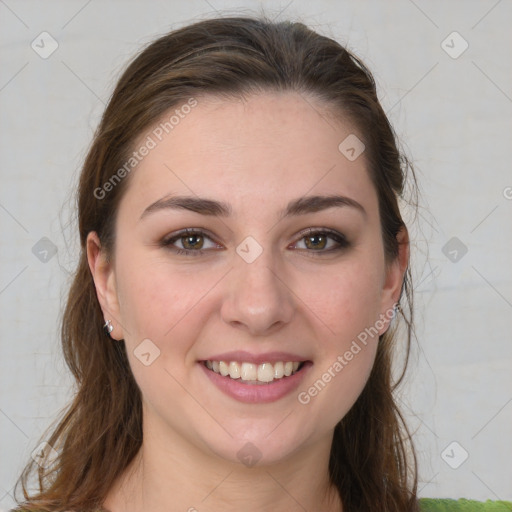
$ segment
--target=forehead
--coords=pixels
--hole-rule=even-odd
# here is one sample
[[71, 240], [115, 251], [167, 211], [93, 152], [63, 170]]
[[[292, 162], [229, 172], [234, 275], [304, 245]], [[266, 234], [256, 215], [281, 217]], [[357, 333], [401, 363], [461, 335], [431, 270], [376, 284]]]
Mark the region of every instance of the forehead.
[[253, 94], [242, 98], [229, 99], [210, 96], [202, 96], [174, 107], [139, 138], [134, 149], [145, 145], [152, 148], [140, 160], [130, 176], [130, 183], [122, 203], [130, 203], [130, 208], [140, 213], [151, 202], [167, 194], [193, 194], [221, 199], [232, 204], [234, 210], [247, 204], [252, 208], [251, 200], [259, 199], [260, 203], [270, 208], [280, 208], [287, 199], [312, 193], [342, 193], [367, 203], [376, 197], [366, 167], [364, 153], [355, 160], [348, 159], [340, 149], [340, 143], [355, 136], [362, 137], [351, 123], [341, 118], [336, 118], [318, 100], [291, 92]]

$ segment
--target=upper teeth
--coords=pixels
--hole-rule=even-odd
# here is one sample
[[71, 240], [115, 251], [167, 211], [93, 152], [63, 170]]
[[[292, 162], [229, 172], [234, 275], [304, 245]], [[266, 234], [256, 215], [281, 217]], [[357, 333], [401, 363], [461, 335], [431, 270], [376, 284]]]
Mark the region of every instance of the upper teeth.
[[215, 361], [207, 360], [205, 364], [211, 370], [224, 376], [228, 376], [234, 379], [240, 379], [246, 381], [272, 382], [274, 379], [278, 379], [289, 376], [296, 372], [300, 364], [299, 362], [281, 362], [256, 364], [245, 362], [240, 363], [235, 361], [228, 362], [222, 361]]

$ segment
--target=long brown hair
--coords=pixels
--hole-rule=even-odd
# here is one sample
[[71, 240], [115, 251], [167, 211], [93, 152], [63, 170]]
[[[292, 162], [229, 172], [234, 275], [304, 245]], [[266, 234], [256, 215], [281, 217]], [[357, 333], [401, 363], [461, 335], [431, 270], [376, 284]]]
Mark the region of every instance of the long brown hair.
[[[62, 346], [66, 362], [74, 376], [77, 388], [74, 399], [45, 439], [59, 454], [47, 468], [30, 461], [16, 484], [22, 484], [24, 501], [18, 500], [21, 509], [30, 511], [93, 510], [101, 505], [112, 485], [136, 455], [142, 443], [142, 408], [140, 391], [131, 372], [123, 342], [108, 342], [102, 329], [103, 319], [86, 256], [86, 239], [89, 232], [96, 231], [108, 254], [115, 241], [114, 223], [118, 205], [129, 180], [129, 176], [108, 189], [102, 188], [127, 161], [139, 136], [162, 118], [163, 114], [197, 96], [208, 94], [230, 96], [259, 91], [293, 91], [316, 98], [335, 115], [341, 114], [354, 123], [363, 137], [370, 175], [377, 192], [386, 259], [391, 262], [398, 254], [397, 234], [404, 225], [398, 205], [408, 175], [414, 180], [412, 169], [398, 149], [396, 137], [378, 100], [374, 79], [362, 62], [337, 42], [314, 32], [301, 23], [239, 17], [204, 20], [172, 32], [153, 42], [135, 58], [120, 78], [103, 116], [83, 166], [77, 196], [81, 254], [62, 319]], [[345, 511], [402, 512], [416, 510], [417, 469], [416, 458], [408, 430], [393, 395], [405, 372], [413, 334], [411, 277], [408, 269], [403, 286], [398, 320], [403, 327], [398, 337], [397, 322], [380, 338], [373, 370], [360, 397], [335, 429], [329, 464], [330, 479], [339, 491]], [[399, 380], [391, 378], [397, 340], [403, 339], [406, 357]], [[36, 494], [28, 495], [27, 484], [31, 475], [37, 475], [38, 490]]]

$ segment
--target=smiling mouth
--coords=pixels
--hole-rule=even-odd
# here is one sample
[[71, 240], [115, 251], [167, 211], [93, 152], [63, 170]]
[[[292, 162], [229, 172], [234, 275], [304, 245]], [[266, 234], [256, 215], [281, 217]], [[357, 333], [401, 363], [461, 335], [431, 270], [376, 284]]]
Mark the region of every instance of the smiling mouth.
[[262, 385], [269, 384], [276, 381], [280, 381], [301, 371], [306, 362], [304, 361], [281, 361], [273, 363], [268, 363], [257, 364], [245, 362], [229, 361], [214, 361], [208, 360], [202, 362], [210, 371], [244, 384]]

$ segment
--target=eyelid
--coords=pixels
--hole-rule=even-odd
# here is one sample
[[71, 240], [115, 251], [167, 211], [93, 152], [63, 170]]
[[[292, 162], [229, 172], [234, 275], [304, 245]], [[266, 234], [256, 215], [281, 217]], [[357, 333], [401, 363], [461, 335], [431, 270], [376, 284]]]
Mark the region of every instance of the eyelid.
[[292, 244], [295, 244], [303, 240], [305, 237], [315, 235], [321, 234], [326, 235], [333, 240], [338, 244], [338, 246], [327, 250], [318, 250], [320, 251], [300, 249], [308, 253], [319, 254], [325, 254], [333, 252], [348, 247], [350, 243], [345, 235], [339, 231], [328, 228], [324, 228], [310, 227], [303, 230], [297, 234], [297, 240]]
[[[296, 249], [304, 253], [321, 256], [321, 255], [333, 253], [349, 247], [350, 243], [344, 234], [336, 230], [330, 228], [316, 227], [310, 227], [301, 231], [295, 235], [296, 241], [291, 243], [291, 247], [302, 241], [307, 236], [322, 234], [335, 241], [338, 246], [325, 250]], [[173, 245], [176, 241], [187, 235], [199, 235], [207, 238], [218, 245], [223, 245], [216, 241], [216, 237], [212, 236], [209, 231], [203, 228], [186, 228], [172, 233], [161, 240], [160, 245], [173, 251], [177, 254], [184, 255], [188, 255], [201, 256], [213, 249], [200, 249], [196, 250], [186, 249], [182, 249]], [[220, 250], [218, 247], [213, 250]]]
[[[160, 244], [166, 246], [172, 246], [172, 243], [188, 235], [200, 235], [204, 237], [209, 239], [218, 245], [221, 245], [211, 233], [207, 230], [203, 228], [185, 228], [183, 229], [165, 236], [161, 241]], [[200, 252], [200, 250], [193, 251], [189, 250], [187, 251], [194, 252]]]
[[344, 234], [336, 230], [330, 228], [318, 227], [310, 227], [300, 231], [296, 236], [301, 238], [308, 235], [313, 234], [319, 234], [317, 233], [325, 234], [334, 235], [340, 238], [346, 239]]

